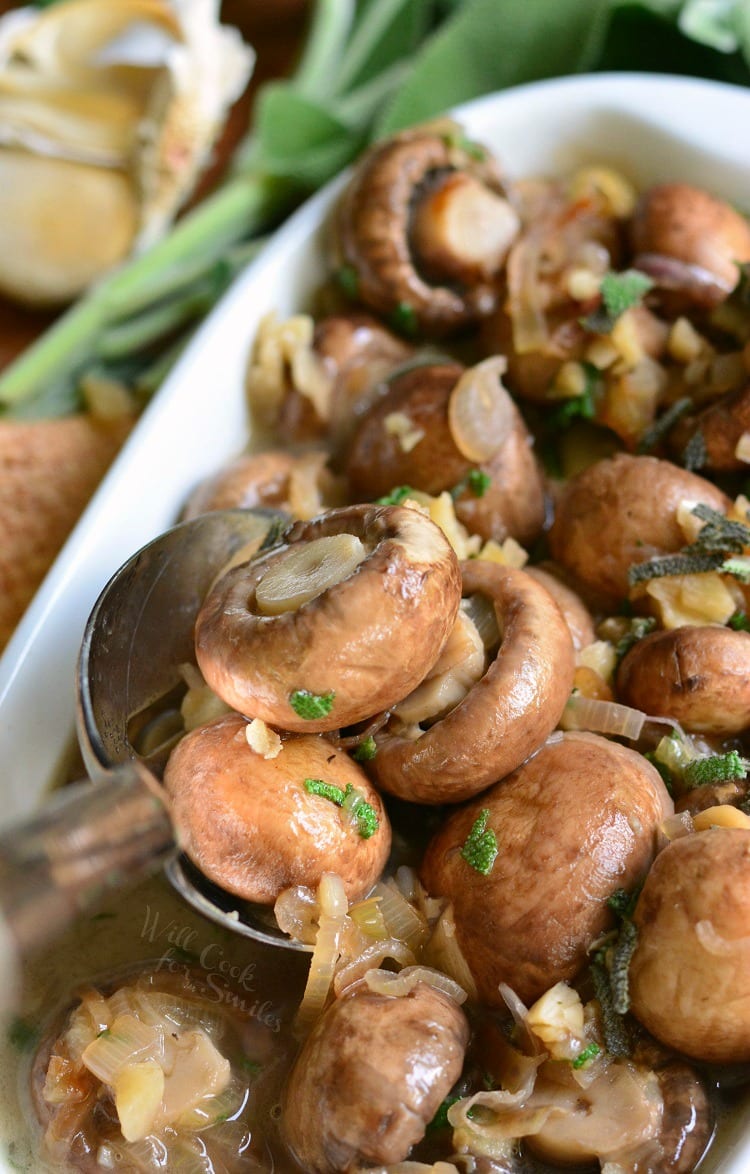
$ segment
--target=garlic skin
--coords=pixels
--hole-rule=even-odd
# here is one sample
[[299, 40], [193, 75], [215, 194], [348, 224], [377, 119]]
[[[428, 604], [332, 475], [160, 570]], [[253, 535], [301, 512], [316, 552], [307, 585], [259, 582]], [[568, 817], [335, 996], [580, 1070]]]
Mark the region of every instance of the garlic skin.
[[107, 270], [162, 236], [193, 188], [231, 104], [242, 92], [252, 70], [255, 56], [236, 30], [218, 24], [219, 0], [63, 0], [46, 9], [27, 8], [12, 11], [0, 20], [0, 293], [35, 306], [54, 306], [70, 301]]

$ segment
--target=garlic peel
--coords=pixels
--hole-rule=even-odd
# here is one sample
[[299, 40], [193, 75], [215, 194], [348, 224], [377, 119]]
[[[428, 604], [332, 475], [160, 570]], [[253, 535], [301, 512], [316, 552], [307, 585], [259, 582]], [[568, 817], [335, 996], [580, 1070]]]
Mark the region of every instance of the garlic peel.
[[[218, 0], [64, 0], [48, 9], [19, 9], [0, 19], [0, 168], [22, 175], [25, 161], [36, 183], [39, 159], [57, 160], [62, 166], [47, 168], [45, 197], [56, 216], [39, 215], [39, 199], [27, 216], [22, 201], [11, 202], [13, 218], [0, 221], [6, 238], [23, 237], [27, 258], [26, 268], [4, 263], [5, 238], [0, 252], [0, 292], [33, 304], [57, 304], [74, 298], [105, 270], [162, 236], [195, 184], [230, 104], [241, 94], [251, 71], [255, 56], [236, 31], [218, 23]], [[77, 205], [79, 181], [92, 192], [91, 168], [100, 172], [103, 218], [111, 227], [118, 244], [105, 248], [92, 231], [89, 254], [70, 266], [62, 256], [56, 238], [80, 233], [84, 220]]]

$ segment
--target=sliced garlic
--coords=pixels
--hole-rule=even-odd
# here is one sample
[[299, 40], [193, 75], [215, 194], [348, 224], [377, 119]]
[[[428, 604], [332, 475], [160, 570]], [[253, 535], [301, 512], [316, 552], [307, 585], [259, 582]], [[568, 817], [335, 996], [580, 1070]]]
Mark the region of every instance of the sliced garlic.
[[253, 54], [235, 31], [219, 25], [217, 0], [70, 0], [44, 9], [24, 8], [0, 19], [0, 223], [4, 227], [0, 255], [0, 291], [32, 304], [59, 304], [74, 298], [104, 271], [161, 236], [192, 188], [231, 103], [242, 91], [252, 68]]

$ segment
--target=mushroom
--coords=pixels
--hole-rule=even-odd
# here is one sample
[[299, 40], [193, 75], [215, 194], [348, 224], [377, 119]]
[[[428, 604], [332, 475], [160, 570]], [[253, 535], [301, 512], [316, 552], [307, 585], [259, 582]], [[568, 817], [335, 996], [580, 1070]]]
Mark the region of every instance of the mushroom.
[[671, 451], [680, 455], [695, 436], [700, 436], [703, 458], [703, 468], [712, 472], [736, 472], [746, 470], [748, 465], [747, 456], [738, 456], [738, 444], [750, 431], [750, 384], [740, 390], [731, 392], [693, 415], [683, 417], [671, 430], [668, 438]]
[[625, 703], [652, 715], [673, 718], [691, 732], [729, 736], [740, 733], [750, 726], [750, 633], [714, 625], [684, 626], [670, 630], [653, 632], [635, 643], [620, 663], [617, 678], [618, 694]]
[[658, 458], [620, 454], [593, 464], [568, 482], [560, 494], [550, 535], [552, 557], [572, 576], [585, 598], [609, 610], [616, 609], [629, 592], [628, 570], [633, 565], [682, 548], [687, 541], [677, 519], [678, 508], [684, 503], [703, 503], [723, 513], [729, 509], [730, 501], [722, 491], [705, 479]]
[[[164, 778], [182, 848], [198, 868], [215, 884], [240, 898], [270, 906], [284, 889], [300, 884], [315, 889], [326, 872], [340, 876], [348, 897], [355, 901], [365, 896], [381, 875], [390, 850], [391, 830], [382, 803], [359, 766], [325, 739], [309, 734], [284, 740], [274, 758], [252, 749], [247, 737], [248, 724], [239, 714], [227, 714], [189, 733], [177, 744], [168, 761]], [[348, 789], [373, 810], [366, 825], [357, 823], [356, 814], [325, 795], [331, 787], [346, 795]]]
[[[574, 668], [573, 646], [567, 625], [550, 594], [523, 571], [484, 561], [474, 560], [461, 564], [464, 597], [480, 596], [492, 605], [500, 646], [489, 667], [449, 712], [417, 736], [392, 721], [376, 739], [378, 751], [370, 766], [380, 788], [403, 799], [428, 804], [453, 803], [472, 797], [511, 772], [533, 753], [557, 724], [571, 691]], [[396, 717], [403, 716], [397, 705]]]
[[332, 1004], [316, 1024], [296, 1060], [285, 1091], [282, 1108], [282, 1132], [301, 1167], [310, 1174], [335, 1174], [357, 1168], [360, 1163], [386, 1165], [403, 1161], [424, 1135], [426, 1128], [460, 1074], [470, 1031], [463, 1012], [450, 996], [422, 981], [401, 997], [370, 992], [365, 981], [352, 988]]
[[340, 276], [346, 274], [357, 300], [407, 331], [419, 330], [431, 335], [446, 334], [472, 323], [492, 309], [497, 300], [496, 278], [520, 226], [519, 217], [507, 197], [496, 163], [474, 145], [462, 146], [454, 128], [441, 132], [424, 128], [401, 133], [372, 148], [362, 159], [344, 193], [336, 216], [334, 248]]
[[[387, 393], [364, 415], [351, 441], [346, 471], [353, 496], [370, 499], [385, 495], [395, 486], [407, 485], [431, 494], [452, 490], [457, 518], [473, 533], [502, 541], [509, 534], [523, 544], [531, 543], [541, 531], [546, 513], [542, 476], [532, 450], [532, 439], [513, 401], [499, 380], [504, 360], [490, 360], [468, 370], [453, 362], [438, 362], [412, 367], [393, 377]], [[471, 476], [479, 477], [479, 484], [472, 486]]]
[[183, 513], [185, 519], [218, 510], [237, 508], [280, 508], [295, 517], [305, 519], [315, 516], [327, 505], [337, 504], [340, 494], [336, 479], [326, 466], [327, 453], [316, 451], [296, 455], [286, 450], [271, 450], [259, 453], [242, 454], [212, 477], [201, 483], [191, 495]]
[[[453, 905], [456, 940], [475, 981], [480, 999], [491, 1006], [502, 1006], [499, 983], [507, 983], [525, 1003], [529, 1004], [557, 982], [574, 978], [585, 965], [588, 947], [613, 923], [607, 900], [617, 889], [634, 887], [646, 875], [655, 854], [661, 820], [674, 809], [659, 773], [640, 754], [596, 735], [570, 732], [546, 744], [513, 774], [472, 802], [452, 813], [430, 842], [420, 869], [421, 881], [432, 896], [447, 898]], [[492, 861], [492, 836], [498, 852]]]
[[[650, 1155], [652, 1162], [661, 1163], [659, 1167], [670, 1174], [693, 1174], [713, 1136], [714, 1112], [704, 1082], [693, 1067], [649, 1038], [638, 1040], [633, 1053], [634, 1062], [655, 1072], [659, 1085], [663, 1106], [659, 1131]], [[637, 1174], [638, 1168], [638, 1155], [632, 1168], [632, 1174]], [[630, 1174], [626, 1165], [625, 1171]]]
[[551, 561], [540, 565], [524, 567], [525, 573], [545, 588], [558, 606], [568, 627], [575, 651], [578, 652], [596, 640], [596, 634], [592, 617], [588, 609], [578, 594], [560, 578], [559, 569]]
[[652, 186], [639, 200], [631, 225], [631, 241], [634, 254], [633, 266], [653, 277], [658, 289], [668, 292], [670, 302], [678, 307], [684, 303], [709, 310], [724, 300], [737, 284], [738, 276], [737, 264], [750, 261], [750, 227], [746, 219], [727, 203], [700, 188], [682, 183], [669, 183]]
[[308, 522], [297, 522], [285, 532], [282, 545], [227, 573], [212, 588], [196, 621], [196, 658], [207, 683], [232, 708], [286, 730], [316, 732], [349, 726], [389, 708], [414, 688], [437, 659], [453, 625], [460, 601], [460, 569], [454, 552], [438, 527], [418, 511], [408, 508], [359, 505], [332, 510]]
[[651, 1033], [666, 1046], [699, 1060], [719, 1063], [750, 1062], [750, 829], [716, 827], [674, 840], [658, 855], [638, 900], [633, 918], [637, 931], [637, 942], [630, 966], [630, 1009]]

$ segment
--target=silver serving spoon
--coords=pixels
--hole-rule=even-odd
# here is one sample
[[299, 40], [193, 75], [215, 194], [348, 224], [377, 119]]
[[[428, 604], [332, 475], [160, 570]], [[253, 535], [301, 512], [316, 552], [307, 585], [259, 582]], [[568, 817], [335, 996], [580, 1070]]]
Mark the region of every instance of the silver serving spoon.
[[171, 747], [180, 735], [179, 702], [186, 689], [179, 666], [194, 663], [193, 626], [199, 607], [218, 571], [251, 544], [262, 543], [283, 517], [274, 511], [233, 510], [209, 514], [178, 525], [140, 550], [114, 575], [97, 601], [86, 627], [79, 660], [77, 727], [84, 760], [91, 781], [64, 787], [30, 820], [0, 835], [0, 987], [11, 986], [18, 958], [48, 943], [82, 912], [91, 910], [108, 890], [122, 888], [163, 865], [177, 891], [200, 912], [233, 931], [269, 944], [304, 949], [280, 932], [267, 911], [232, 897], [208, 881], [179, 851], [160, 777]]

